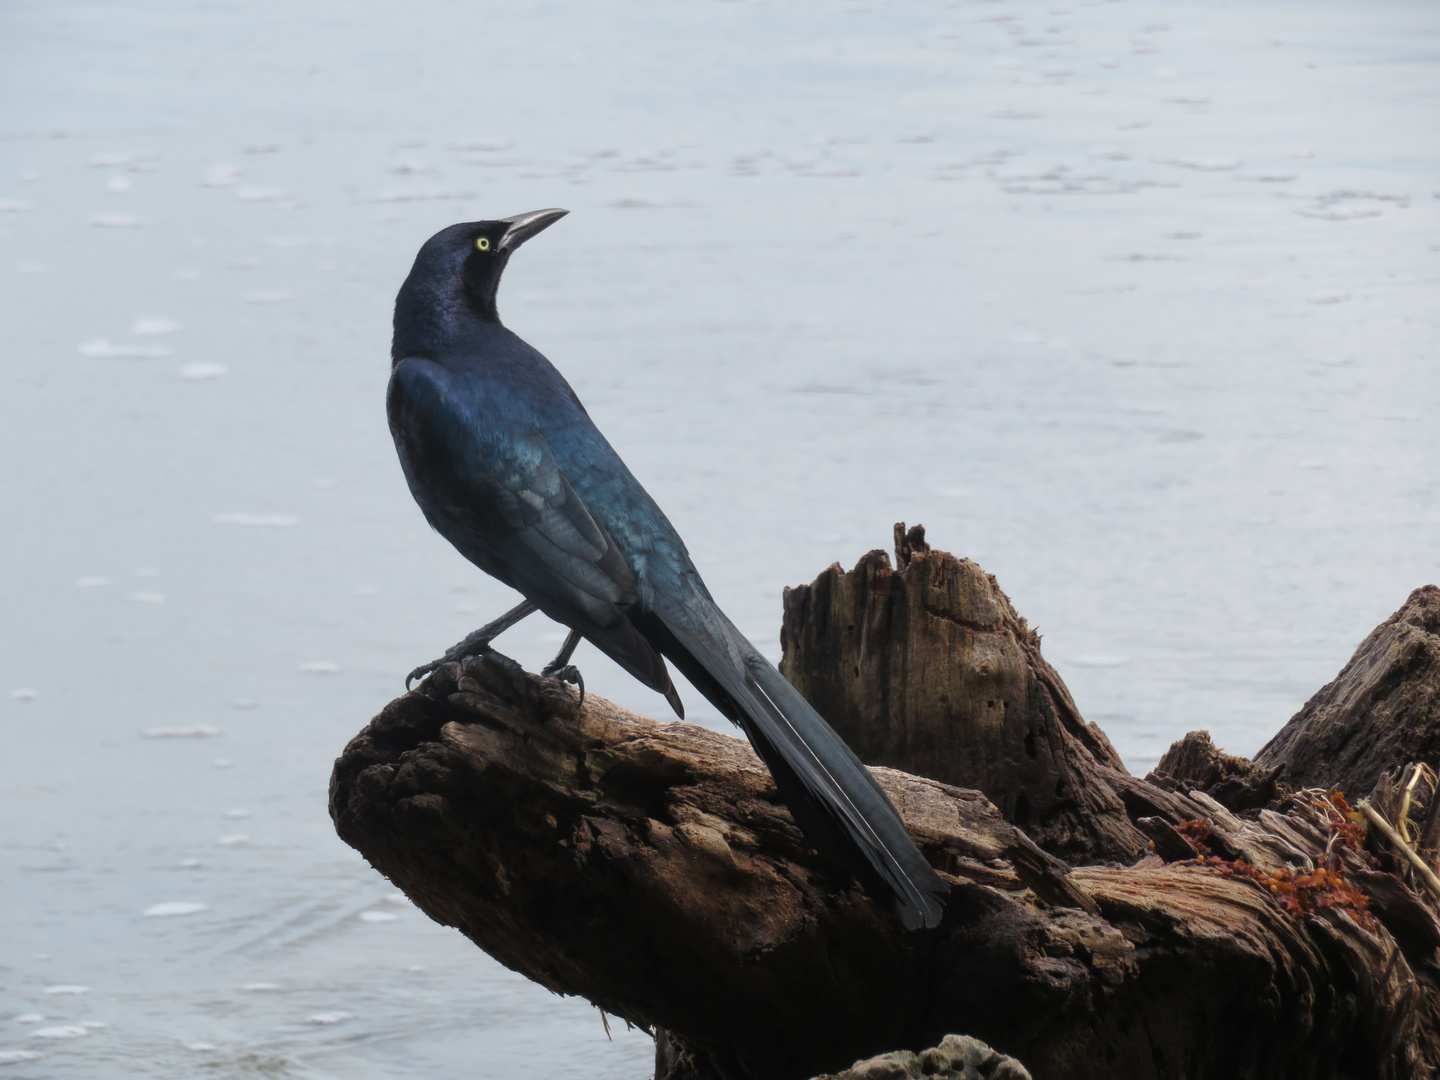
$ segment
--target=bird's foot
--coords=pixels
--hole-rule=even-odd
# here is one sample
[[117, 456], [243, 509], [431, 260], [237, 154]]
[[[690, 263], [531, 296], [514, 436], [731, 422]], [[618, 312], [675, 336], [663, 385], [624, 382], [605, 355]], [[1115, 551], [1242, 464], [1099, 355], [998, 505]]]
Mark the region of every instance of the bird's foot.
[[557, 665], [552, 663], [541, 670], [542, 677], [549, 678], [554, 678], [577, 687], [579, 691], [580, 704], [584, 704], [585, 696], [585, 690], [583, 678], [578, 668], [572, 664]]
[[407, 692], [411, 689], [411, 684], [428, 676], [441, 666], [447, 663], [460, 661], [469, 656], [482, 655], [491, 651], [489, 647], [489, 638], [478, 638], [473, 634], [446, 651], [442, 656], [426, 664], [421, 665], [412, 670], [406, 677], [405, 683]]
[[406, 690], [410, 689], [411, 683], [427, 676], [443, 664], [462, 660], [466, 657], [488, 654], [490, 642], [503, 632], [538, 610], [534, 604], [527, 600], [508, 611], [497, 619], [476, 630], [447, 650], [442, 657], [412, 670], [406, 678]]

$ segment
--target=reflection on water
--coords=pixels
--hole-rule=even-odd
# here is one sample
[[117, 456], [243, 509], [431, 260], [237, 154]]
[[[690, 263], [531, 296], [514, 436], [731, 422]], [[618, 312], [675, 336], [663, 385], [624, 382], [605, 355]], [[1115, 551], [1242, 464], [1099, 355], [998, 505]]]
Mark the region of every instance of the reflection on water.
[[[645, 1076], [650, 1039], [524, 981], [422, 916], [334, 836], [324, 809], [330, 760], [419, 664], [513, 601], [427, 530], [404, 489], [382, 418], [390, 302], [421, 240], [446, 223], [559, 204], [575, 213], [516, 258], [500, 297], [507, 322], [553, 358], [675, 521], [729, 614], [774, 652], [780, 589], [886, 542], [893, 520], [924, 521], [935, 544], [980, 560], [1045, 636], [1047, 654], [1138, 771], [1188, 728], [1207, 726], [1228, 749], [1251, 753], [1414, 587], [1436, 578], [1436, 222], [1432, 4], [1279, 3], [1187, 10], [1142, 0], [1061, 8], [1016, 0], [923, 6], [625, 5], [172, 5], [147, 0], [117, 8], [13, 4], [1, 14], [0, 300], [7, 314], [0, 416], [6, 471], [0, 707], [0, 854], [8, 925], [0, 958], [0, 1062], [9, 1077]], [[653, 714], [662, 704], [592, 653], [579, 657], [592, 690]], [[553, 653], [556, 628], [534, 619], [503, 639], [532, 668]]]

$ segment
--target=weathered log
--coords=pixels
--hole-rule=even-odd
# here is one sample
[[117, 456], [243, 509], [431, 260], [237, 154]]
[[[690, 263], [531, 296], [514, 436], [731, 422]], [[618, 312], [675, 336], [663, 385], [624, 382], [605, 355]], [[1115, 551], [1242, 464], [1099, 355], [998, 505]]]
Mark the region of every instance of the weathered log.
[[1412, 592], [1404, 605], [1367, 637], [1337, 677], [1315, 694], [1258, 754], [1255, 761], [1266, 768], [1281, 769], [1281, 778], [1292, 787], [1313, 786], [1337, 787], [1356, 794], [1371, 791], [1383, 773], [1409, 761], [1440, 761], [1440, 588], [1429, 584]]
[[[685, 1046], [699, 1049], [716, 1075], [798, 1077], [897, 1046], [889, 1032], [930, 1034], [905, 1041], [925, 1046], [946, 1033], [915, 1022], [929, 1013], [933, 935], [907, 935], [836, 866], [812, 851], [779, 801], [769, 774], [744, 742], [690, 724], [649, 721], [592, 696], [580, 710], [567, 686], [537, 679], [496, 657], [443, 667], [422, 688], [389, 705], [337, 762], [331, 805], [339, 832], [437, 921], [457, 927], [497, 959], [557, 992], [583, 995], [603, 1009], [647, 1028], [665, 1028]], [[1023, 954], [1044, 934], [1031, 908], [998, 899], [1031, 887], [1056, 902], [1089, 903], [1068, 882], [1066, 868], [1040, 851], [976, 792], [957, 792], [937, 782], [882, 769], [877, 775], [927, 854], [963, 886], [950, 906], [970, 917], [945, 937], [949, 963], [987, 970], [987, 985], [952, 991], [997, 1015], [1006, 1008], [990, 992], [1002, 980], [1027, 999]], [[1006, 940], [1008, 956], [981, 961]]]
[[[1038, 1080], [1097, 1078], [1395, 1078], [1430, 1075], [1440, 1064], [1439, 921], [1401, 878], [1373, 867], [1336, 806], [1319, 793], [1297, 792], [1284, 804], [1239, 817], [1202, 789], [1164, 788], [1127, 775], [1074, 710], [1029, 713], [1064, 730], [1040, 738], [1077, 783], [1103, 782], [1111, 792], [1098, 800], [1074, 792], [1067, 835], [1093, 839], [1117, 834], [1085, 815], [1122, 813], [1148, 853], [1135, 865], [1069, 867], [1044, 852], [979, 792], [882, 767], [874, 770], [924, 853], [955, 885], [942, 926], [908, 935], [835, 866], [808, 848], [748, 744], [689, 724], [652, 722], [532, 675], [494, 655], [443, 667], [416, 691], [389, 704], [337, 760], [330, 803], [338, 832], [439, 922], [456, 927], [505, 964], [559, 993], [582, 994], [606, 1011], [657, 1032], [657, 1075], [669, 1080], [800, 1080], [897, 1047], [928, 1047], [961, 1030], [1022, 1061]], [[947, 638], [963, 659], [974, 646], [1004, 657], [1028, 694], [1070, 703], [1057, 675], [1052, 688], [1004, 613]], [[941, 552], [925, 553], [891, 574], [891, 590], [911, 594], [913, 577], [947, 597], [971, 598], [988, 579]], [[915, 644], [917, 625], [955, 626], [936, 616], [908, 621], [894, 648]], [[873, 558], [859, 580], [881, 579]], [[904, 670], [880, 657], [876, 669]]]

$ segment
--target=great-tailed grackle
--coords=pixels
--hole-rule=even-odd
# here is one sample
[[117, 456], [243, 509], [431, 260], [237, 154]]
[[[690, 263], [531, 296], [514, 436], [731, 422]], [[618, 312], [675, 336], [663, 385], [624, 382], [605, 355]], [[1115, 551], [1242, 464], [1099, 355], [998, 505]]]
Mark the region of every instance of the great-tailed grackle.
[[475, 565], [520, 592], [526, 601], [410, 675], [423, 676], [442, 662], [485, 651], [491, 638], [536, 610], [572, 629], [564, 649], [545, 672], [579, 679], [567, 660], [582, 635], [684, 715], [663, 658], [668, 658], [719, 711], [741, 727], [772, 773], [782, 798], [816, 849], [844, 863], [874, 897], [891, 903], [906, 928], [934, 927], [940, 920], [948, 887], [913, 845], [897, 813], [864, 766], [821, 717], [736, 628], [715, 604], [672, 525], [592, 422], [572, 389], [546, 358], [500, 324], [496, 290], [509, 257], [518, 246], [566, 214], [553, 208], [504, 219], [452, 225], [426, 241], [397, 297], [387, 407], [390, 426], [409, 487], [431, 525]]

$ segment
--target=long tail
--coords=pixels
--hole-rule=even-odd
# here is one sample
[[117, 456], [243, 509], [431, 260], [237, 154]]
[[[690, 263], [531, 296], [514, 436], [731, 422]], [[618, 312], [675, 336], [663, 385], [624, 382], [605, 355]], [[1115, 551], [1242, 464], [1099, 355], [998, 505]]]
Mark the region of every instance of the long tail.
[[949, 887], [917, 850], [892, 804], [860, 760], [789, 682], [744, 637], [707, 596], [703, 601], [651, 609], [661, 650], [720, 711], [740, 726], [774, 777], [782, 797], [808, 839], [822, 853], [845, 864], [874, 898], [891, 904], [907, 930], [938, 926]]

